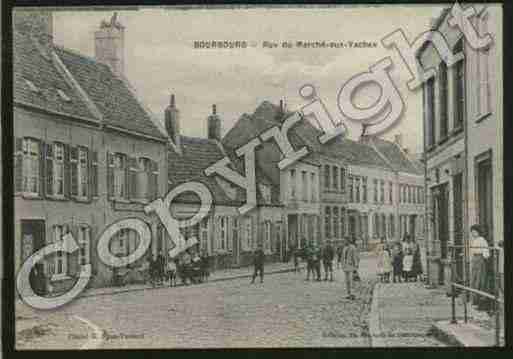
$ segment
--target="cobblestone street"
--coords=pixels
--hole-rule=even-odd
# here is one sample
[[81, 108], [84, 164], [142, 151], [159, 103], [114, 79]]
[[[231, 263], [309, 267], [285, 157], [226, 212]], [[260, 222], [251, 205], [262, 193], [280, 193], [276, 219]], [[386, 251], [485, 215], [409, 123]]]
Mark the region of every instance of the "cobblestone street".
[[[353, 346], [370, 346], [367, 324], [367, 319], [374, 280], [370, 274], [374, 268], [374, 258], [363, 258], [361, 264], [362, 281], [356, 284], [357, 299], [353, 301], [345, 299], [346, 294], [343, 273], [337, 269], [334, 282], [305, 282], [305, 272], [268, 275], [263, 284], [249, 284], [249, 279], [237, 279], [228, 281], [176, 288], [166, 288], [78, 299], [65, 307], [53, 312], [35, 312], [24, 306], [17, 311], [28, 317], [37, 316], [41, 323], [59, 323], [59, 328], [44, 336], [45, 340], [18, 340], [18, 348], [100, 348], [173, 348], [196, 347], [254, 347]], [[103, 335], [94, 335], [102, 331]]]

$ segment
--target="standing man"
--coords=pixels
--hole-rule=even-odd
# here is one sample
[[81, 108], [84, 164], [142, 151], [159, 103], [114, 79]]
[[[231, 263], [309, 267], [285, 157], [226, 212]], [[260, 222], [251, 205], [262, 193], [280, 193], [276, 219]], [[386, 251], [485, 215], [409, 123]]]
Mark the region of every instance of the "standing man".
[[330, 281], [333, 281], [333, 263], [335, 252], [333, 246], [331, 245], [331, 241], [327, 240], [322, 254], [323, 260], [323, 265], [325, 273], [325, 277], [324, 280], [327, 281], [328, 279], [328, 271], [330, 275]]
[[345, 276], [346, 286], [348, 295], [346, 298], [352, 300], [356, 298], [351, 292], [353, 281], [353, 272], [356, 270], [358, 262], [358, 252], [352, 240], [346, 239], [346, 245], [344, 248], [342, 256], [342, 268], [344, 272]]
[[165, 275], [165, 258], [161, 249], [157, 257], [157, 265], [158, 285], [163, 284]]
[[310, 242], [309, 241], [305, 249], [305, 257], [307, 264], [307, 276], [306, 280], [309, 281], [310, 277], [310, 273], [312, 273], [312, 277], [314, 272], [313, 252], [312, 243]]
[[260, 276], [260, 283], [263, 283], [264, 270], [264, 266], [265, 256], [261, 245], [259, 244], [257, 249], [255, 250], [254, 255], [254, 271], [252, 279], [251, 284], [253, 284], [258, 273]]
[[313, 266], [315, 270], [317, 278], [316, 280], [319, 281], [321, 281], [321, 272], [320, 268], [321, 264], [321, 248], [319, 247], [314, 243], [313, 252], [313, 256], [312, 260], [313, 262]]

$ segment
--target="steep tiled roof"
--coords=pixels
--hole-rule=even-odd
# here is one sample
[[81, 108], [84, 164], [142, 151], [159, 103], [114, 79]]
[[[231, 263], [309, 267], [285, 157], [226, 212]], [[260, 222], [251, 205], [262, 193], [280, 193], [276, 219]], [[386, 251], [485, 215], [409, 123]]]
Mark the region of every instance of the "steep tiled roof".
[[[308, 163], [319, 164], [318, 156], [322, 155], [339, 158], [353, 165], [371, 166], [389, 169], [388, 165], [372, 147], [346, 138], [339, 137], [324, 145], [319, 144], [318, 138], [322, 132], [314, 126], [307, 120], [303, 120], [291, 129], [288, 134], [290, 142], [296, 149], [306, 145], [310, 148], [311, 154], [303, 160]], [[282, 123], [291, 113], [280, 116], [279, 107], [269, 102], [265, 101], [258, 106], [253, 115], [244, 115], [228, 133], [223, 139], [223, 145], [229, 147], [242, 145], [266, 129], [274, 125]], [[276, 176], [269, 176], [276, 182]]]
[[392, 167], [396, 171], [397, 171], [420, 175], [419, 169], [411, 162], [396, 144], [379, 138], [373, 137], [371, 140], [378, 150], [385, 156]]
[[[197, 181], [206, 185], [210, 190], [212, 194], [214, 202], [218, 204], [239, 205], [243, 201], [237, 200], [231, 200], [217, 182], [214, 176], [206, 176], [203, 171], [208, 167], [224, 157], [223, 152], [215, 141], [207, 139], [181, 136], [182, 155], [170, 150], [168, 164], [168, 179], [173, 187], [189, 181]], [[197, 196], [188, 193], [178, 197], [176, 200], [186, 202], [197, 202]]]
[[72, 75], [94, 103], [104, 117], [106, 124], [163, 139], [166, 138], [153, 122], [148, 113], [142, 106], [123, 80], [114, 75], [109, 67], [90, 58], [70, 50], [59, 47], [55, 47], [55, 51]]
[[[13, 33], [13, 93], [14, 101], [23, 102], [27, 104], [36, 106], [54, 112], [59, 112], [69, 115], [82, 117], [95, 120], [95, 116], [91, 113], [79, 94], [69, 85], [57, 69], [49, 52], [44, 53], [44, 48], [28, 35], [16, 30]], [[26, 81], [27, 80], [31, 82], [41, 91], [39, 93], [33, 92]], [[61, 89], [69, 98], [69, 102], [59, 96], [57, 89]]]

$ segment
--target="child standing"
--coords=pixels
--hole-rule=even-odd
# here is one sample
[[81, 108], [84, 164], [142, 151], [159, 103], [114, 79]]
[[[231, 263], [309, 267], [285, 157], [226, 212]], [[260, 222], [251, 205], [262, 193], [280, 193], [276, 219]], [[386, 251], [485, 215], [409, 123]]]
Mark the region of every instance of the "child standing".
[[403, 268], [403, 276], [405, 281], [408, 282], [411, 277], [412, 271], [413, 259], [413, 255], [411, 249], [407, 249], [406, 254], [403, 258], [403, 264], [402, 262]]
[[389, 283], [390, 279], [390, 272], [392, 272], [392, 261], [388, 245], [384, 244], [383, 249], [381, 254], [382, 272], [382, 281], [388, 283]]
[[393, 258], [392, 262], [393, 270], [393, 281], [395, 284], [396, 280], [401, 283], [402, 270], [403, 263], [403, 255], [401, 249], [401, 245], [399, 244], [400, 245], [396, 245], [393, 251]]

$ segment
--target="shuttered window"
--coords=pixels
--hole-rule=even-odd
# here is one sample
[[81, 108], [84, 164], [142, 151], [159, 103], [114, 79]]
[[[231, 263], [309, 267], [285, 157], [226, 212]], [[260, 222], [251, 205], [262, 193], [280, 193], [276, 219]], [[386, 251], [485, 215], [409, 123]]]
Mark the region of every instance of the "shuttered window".
[[90, 178], [90, 196], [94, 198], [94, 197], [98, 197], [99, 194], [98, 189], [98, 153], [95, 151], [91, 151], [90, 154], [91, 154], [90, 159], [90, 169], [91, 173]]
[[[60, 196], [64, 196], [64, 145], [61, 143], [55, 143], [53, 146], [53, 163], [50, 163], [51, 159], [47, 158], [47, 164], [48, 176], [50, 180], [50, 169], [53, 168], [53, 182], [49, 188], [52, 188], [53, 195]], [[52, 146], [48, 146], [48, 150], [52, 148]]]
[[122, 154], [115, 154], [113, 161], [113, 187], [114, 193], [113, 191], [114, 198], [120, 199], [125, 197], [127, 192], [126, 185], [126, 176], [127, 178], [126, 169], [126, 157]]
[[23, 192], [29, 194], [38, 195], [40, 194], [41, 156], [40, 142], [34, 139], [26, 138], [23, 141], [22, 173], [23, 177]]
[[79, 266], [83, 266], [90, 263], [90, 227], [82, 225], [78, 227], [78, 236], [77, 241], [79, 248], [79, 253], [78, 260]]

